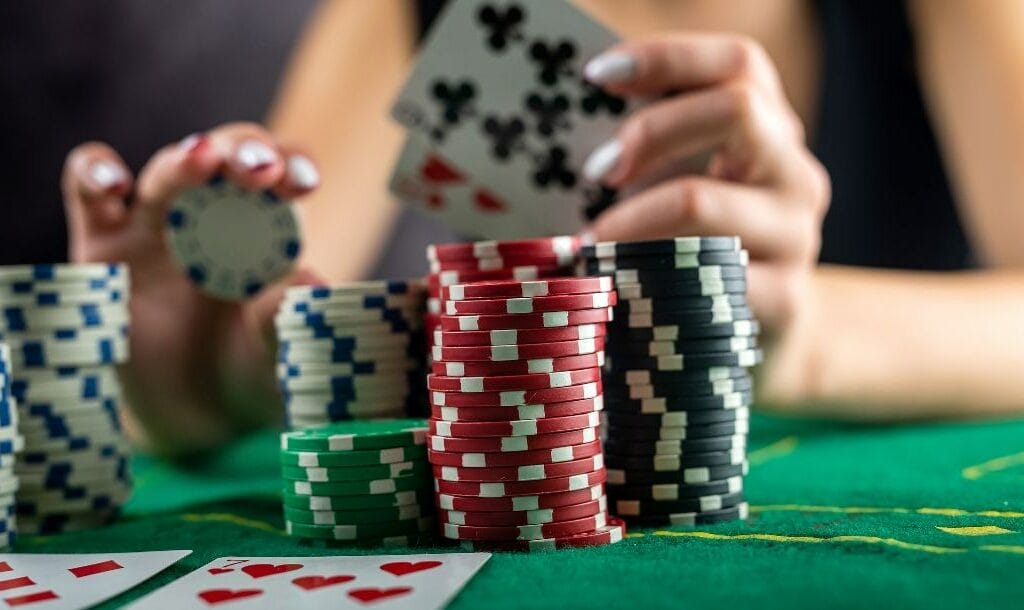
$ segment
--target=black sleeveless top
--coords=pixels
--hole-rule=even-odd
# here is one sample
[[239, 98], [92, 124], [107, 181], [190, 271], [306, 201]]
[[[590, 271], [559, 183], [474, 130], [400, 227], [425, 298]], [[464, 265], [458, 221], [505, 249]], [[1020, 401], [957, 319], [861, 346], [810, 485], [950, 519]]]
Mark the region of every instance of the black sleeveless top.
[[[833, 199], [823, 227], [821, 261], [862, 266], [925, 270], [956, 270], [974, 266], [974, 257], [958, 215], [923, 102], [914, 63], [914, 45], [903, 1], [820, 0], [816, 3], [824, 45], [823, 78], [817, 129], [810, 146], [832, 175]], [[428, 28], [443, 5], [444, 0], [418, 0], [421, 32]]]

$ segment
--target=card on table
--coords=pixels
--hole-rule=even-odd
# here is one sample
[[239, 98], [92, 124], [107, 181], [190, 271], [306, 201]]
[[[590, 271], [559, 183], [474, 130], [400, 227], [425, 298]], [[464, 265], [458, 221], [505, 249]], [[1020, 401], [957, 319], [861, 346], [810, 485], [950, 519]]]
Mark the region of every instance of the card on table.
[[[409, 167], [424, 166], [425, 159], [435, 155], [473, 185], [471, 196], [452, 205], [424, 205], [425, 209], [456, 229], [471, 235], [499, 239], [534, 235], [574, 232], [615, 200], [615, 193], [585, 181], [580, 171], [589, 153], [614, 135], [616, 129], [631, 108], [627, 101], [610, 95], [583, 80], [583, 68], [587, 61], [616, 42], [615, 35], [567, 2], [544, 0], [458, 0], [446, 9], [431, 32], [413, 72], [407, 80], [391, 112], [412, 133], [395, 172], [408, 174]], [[392, 188], [404, 181], [392, 178]]]
[[74, 610], [87, 608], [113, 597], [148, 579], [191, 553], [186, 550], [125, 553], [69, 554], [0, 554], [0, 603], [9, 608], [44, 608], [48, 610]]
[[136, 601], [130, 608], [152, 610], [173, 610], [221, 608], [274, 610], [300, 608], [376, 608], [422, 610], [444, 607], [491, 556], [487, 553], [457, 553], [449, 554], [306, 557], [228, 557], [215, 560], [195, 571]]

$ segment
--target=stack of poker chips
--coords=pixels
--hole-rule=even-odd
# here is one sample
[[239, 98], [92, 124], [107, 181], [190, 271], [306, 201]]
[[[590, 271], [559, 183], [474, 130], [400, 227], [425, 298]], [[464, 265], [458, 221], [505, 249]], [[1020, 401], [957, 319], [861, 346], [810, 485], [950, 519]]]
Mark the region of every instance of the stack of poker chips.
[[0, 388], [0, 526], [0, 549], [10, 549], [16, 538], [15, 494], [18, 488], [18, 480], [15, 473], [15, 455], [24, 448], [24, 439], [17, 433], [18, 415], [16, 408], [16, 401], [11, 394], [11, 364], [9, 348], [0, 342], [0, 377], [2, 377], [2, 388]]
[[442, 291], [441, 328], [435, 331], [432, 370], [426, 379], [432, 416], [429, 421], [428, 454], [434, 476], [440, 531], [444, 537], [461, 541], [468, 548], [498, 550], [533, 550], [609, 544], [622, 540], [623, 524], [608, 517], [604, 485], [606, 474], [598, 429], [603, 405], [601, 376], [606, 330], [617, 297], [608, 278], [555, 278], [535, 281], [512, 280], [450, 285]]
[[422, 324], [424, 289], [422, 283], [402, 281], [367, 281], [328, 287], [301, 286], [288, 289], [275, 320], [278, 342], [278, 378], [289, 425], [295, 428], [323, 425], [331, 422], [352, 419], [404, 417], [425, 412], [422, 388], [424, 374]]
[[619, 296], [614, 322], [609, 323], [604, 376], [606, 417], [605, 448], [608, 471], [608, 491], [613, 511], [636, 525], [699, 525], [747, 518], [747, 507], [743, 494], [749, 414], [753, 387], [747, 368], [759, 364], [763, 356], [757, 344], [758, 327], [746, 300], [747, 254], [736, 237], [686, 237], [666, 240], [628, 243], [601, 243], [583, 248], [579, 273], [612, 276]]
[[284, 483], [284, 515], [288, 534], [300, 538], [372, 545], [412, 545], [429, 536], [435, 526], [430, 490], [431, 480], [425, 449], [426, 424], [424, 420], [406, 420], [337, 422], [326, 427], [282, 433], [280, 458]]
[[425, 326], [428, 350], [432, 345], [433, 332], [440, 327], [442, 289], [447, 286], [472, 282], [508, 280], [532, 280], [573, 275], [572, 265], [575, 261], [579, 248], [579, 239], [569, 236], [513, 241], [487, 241], [430, 245], [427, 249], [427, 256], [430, 272], [427, 278], [427, 311]]
[[19, 484], [16, 506], [20, 533], [53, 533], [102, 525], [113, 519], [132, 492], [129, 445], [121, 430], [118, 411], [121, 392], [115, 366], [128, 360], [129, 274], [124, 265], [70, 264], [66, 265], [13, 266], [0, 268], [0, 301], [3, 311], [0, 328], [10, 349], [13, 372], [11, 390], [18, 403], [18, 427], [25, 440], [25, 450], [16, 458], [15, 471]]

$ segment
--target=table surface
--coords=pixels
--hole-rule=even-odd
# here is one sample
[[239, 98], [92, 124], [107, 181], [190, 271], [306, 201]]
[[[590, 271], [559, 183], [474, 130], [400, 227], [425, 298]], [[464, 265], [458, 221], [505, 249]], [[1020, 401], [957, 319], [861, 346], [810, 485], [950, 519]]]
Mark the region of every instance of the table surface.
[[[597, 608], [628, 600], [630, 607], [741, 608], [775, 609], [893, 607], [905, 609], [1024, 607], [1024, 421], [912, 425], [879, 427], [785, 419], [760, 415], [753, 418], [746, 493], [751, 505], [750, 521], [709, 527], [635, 530], [623, 542], [608, 547], [528, 554], [496, 554], [454, 601], [451, 608]], [[283, 535], [280, 505], [276, 433], [269, 431], [243, 440], [193, 467], [174, 466], [141, 456], [135, 459], [136, 493], [122, 520], [108, 528], [56, 536], [21, 538], [16, 549], [22, 552], [109, 552], [189, 548], [195, 552], [168, 570], [102, 607], [115, 608], [216, 558], [229, 555], [280, 556], [376, 553], [372, 550], [314, 547]]]

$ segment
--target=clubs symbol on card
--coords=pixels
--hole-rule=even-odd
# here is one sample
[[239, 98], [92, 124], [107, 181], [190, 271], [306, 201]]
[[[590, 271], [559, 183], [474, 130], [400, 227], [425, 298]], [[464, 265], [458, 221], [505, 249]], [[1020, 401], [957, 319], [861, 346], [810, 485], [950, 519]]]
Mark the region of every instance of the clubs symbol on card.
[[507, 120], [503, 120], [496, 116], [488, 116], [483, 123], [483, 133], [490, 139], [492, 155], [501, 162], [507, 160], [513, 152], [521, 148], [522, 138], [526, 131], [526, 127], [522, 120], [517, 117], [513, 117]]
[[298, 570], [304, 567], [303, 564], [253, 564], [241, 568], [243, 572], [255, 579], [276, 575]]
[[293, 584], [305, 590], [309, 591], [335, 585], [347, 583], [355, 580], [355, 576], [347, 575], [323, 576], [314, 575], [299, 577], [292, 580]]
[[541, 136], [550, 137], [560, 130], [570, 130], [572, 126], [567, 114], [570, 109], [570, 101], [565, 95], [557, 94], [547, 98], [538, 93], [532, 93], [527, 96], [525, 104], [528, 111], [533, 114], [537, 131]]
[[551, 44], [539, 38], [531, 44], [529, 52], [531, 58], [536, 63], [538, 70], [537, 78], [540, 83], [550, 86], [557, 84], [560, 76], [573, 74], [569, 65], [576, 55], [576, 47], [570, 40], [564, 40]]
[[576, 175], [571, 169], [568, 163], [568, 152], [563, 146], [551, 146], [547, 152], [539, 157], [536, 169], [533, 175], [533, 181], [539, 188], [546, 188], [550, 186], [559, 186], [565, 189], [570, 189], [575, 185], [577, 180]]
[[202, 601], [211, 606], [231, 601], [236, 601], [241, 599], [255, 597], [263, 594], [263, 590], [257, 589], [242, 589], [238, 590], [224, 589], [211, 589], [202, 591], [197, 594]]
[[471, 116], [473, 112], [473, 102], [477, 96], [477, 91], [475, 86], [472, 82], [465, 80], [454, 83], [450, 83], [443, 80], [437, 80], [431, 88], [431, 94], [438, 106], [441, 123], [431, 130], [432, 137], [436, 140], [442, 140], [448, 128], [457, 125], [463, 117]]
[[404, 561], [400, 562], [393, 562], [382, 564], [380, 569], [396, 576], [401, 576], [433, 569], [442, 566], [444, 562], [438, 561], [427, 561], [411, 562]]
[[607, 112], [609, 115], [617, 117], [622, 115], [625, 111], [627, 106], [626, 101], [622, 98], [611, 94], [600, 87], [584, 80], [581, 84], [583, 90], [579, 102], [581, 111], [586, 115], [593, 116], [601, 112]]
[[517, 5], [510, 6], [503, 11], [490, 4], [486, 4], [480, 8], [477, 18], [487, 31], [486, 42], [491, 49], [498, 52], [504, 51], [508, 46], [509, 42], [522, 39], [517, 28], [524, 22], [525, 16], [522, 8]]
[[349, 596], [363, 603], [368, 603], [380, 601], [404, 595], [413, 591], [412, 587], [394, 587], [392, 588], [370, 588], [354, 589], [348, 592]]

